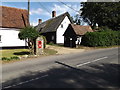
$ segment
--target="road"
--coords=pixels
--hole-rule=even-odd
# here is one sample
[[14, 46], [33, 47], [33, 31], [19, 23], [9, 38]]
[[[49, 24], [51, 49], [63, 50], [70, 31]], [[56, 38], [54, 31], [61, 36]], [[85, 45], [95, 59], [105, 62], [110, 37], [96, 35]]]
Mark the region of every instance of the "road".
[[31, 60], [21, 61], [9, 64], [6, 64], [2, 66], [2, 83], [3, 89], [8, 88], [119, 88], [120, 84], [119, 81], [120, 65], [118, 62], [118, 57], [119, 55], [118, 48], [109, 48], [105, 49], [102, 49], [87, 51], [80, 53], [69, 54], [63, 55], [57, 55], [44, 57], [38, 58], [34, 58]]

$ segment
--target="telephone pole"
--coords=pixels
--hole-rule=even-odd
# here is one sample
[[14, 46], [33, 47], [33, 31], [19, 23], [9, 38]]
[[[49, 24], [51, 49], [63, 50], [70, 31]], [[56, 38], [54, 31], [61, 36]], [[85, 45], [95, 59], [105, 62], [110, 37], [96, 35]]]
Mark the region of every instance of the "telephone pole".
[[30, 0], [28, 0], [28, 23], [30, 20]]

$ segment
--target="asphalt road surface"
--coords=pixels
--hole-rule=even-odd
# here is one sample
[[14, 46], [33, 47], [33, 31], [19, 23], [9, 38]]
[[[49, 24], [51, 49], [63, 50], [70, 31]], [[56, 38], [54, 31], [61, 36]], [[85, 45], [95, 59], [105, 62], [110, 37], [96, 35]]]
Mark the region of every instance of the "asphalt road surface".
[[58, 55], [43, 57], [39, 58], [35, 58], [32, 60], [21, 61], [9, 64], [6, 64], [2, 66], [2, 87], [3, 89], [12, 88], [120, 88], [119, 76], [120, 70], [120, 65], [118, 61], [119, 52], [118, 48], [110, 48], [108, 49], [103, 49], [87, 51], [80, 53], [69, 54], [63, 55]]

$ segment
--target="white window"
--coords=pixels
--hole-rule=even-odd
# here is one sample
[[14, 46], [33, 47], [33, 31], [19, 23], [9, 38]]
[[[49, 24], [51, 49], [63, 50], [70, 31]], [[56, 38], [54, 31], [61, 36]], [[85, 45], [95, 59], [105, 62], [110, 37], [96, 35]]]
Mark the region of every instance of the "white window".
[[54, 40], [54, 36], [52, 36], [52, 40]]

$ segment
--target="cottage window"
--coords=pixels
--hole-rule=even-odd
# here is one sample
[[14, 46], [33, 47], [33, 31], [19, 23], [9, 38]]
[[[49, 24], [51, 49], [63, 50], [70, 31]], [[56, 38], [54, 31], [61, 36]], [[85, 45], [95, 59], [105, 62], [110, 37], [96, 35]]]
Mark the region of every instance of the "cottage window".
[[63, 24], [61, 24], [61, 28], [63, 28]]
[[1, 34], [0, 36], [0, 42], [1, 40]]

